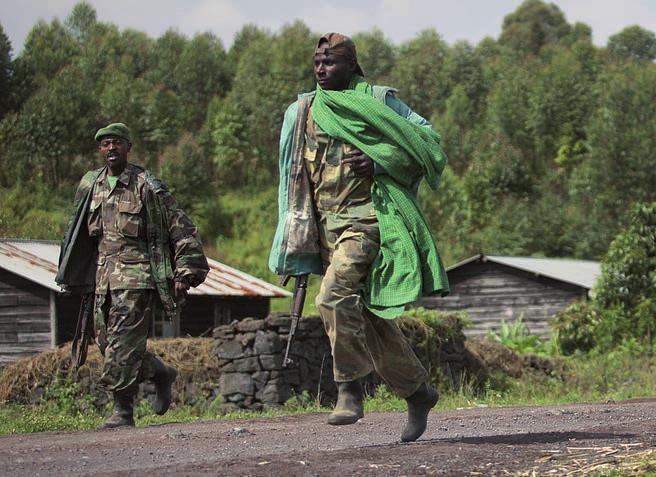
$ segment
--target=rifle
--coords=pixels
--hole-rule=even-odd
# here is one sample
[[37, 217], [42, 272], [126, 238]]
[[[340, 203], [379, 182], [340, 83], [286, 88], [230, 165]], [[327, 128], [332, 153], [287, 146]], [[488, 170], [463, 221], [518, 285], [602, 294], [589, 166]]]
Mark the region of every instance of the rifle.
[[[291, 313], [290, 312], [291, 321], [284, 358], [282, 366], [284, 368], [293, 363], [293, 360], [289, 356], [291, 346], [299, 320], [302, 315], [307, 288], [308, 274], [304, 274], [295, 276], [296, 280], [295, 289], [292, 300]], [[286, 286], [292, 276], [287, 275], [281, 278], [282, 286]]]
[[71, 351], [74, 368], [76, 371], [85, 363], [88, 349], [89, 341], [93, 334], [92, 330], [94, 297], [94, 293], [84, 293], [82, 297], [75, 334], [72, 345]]

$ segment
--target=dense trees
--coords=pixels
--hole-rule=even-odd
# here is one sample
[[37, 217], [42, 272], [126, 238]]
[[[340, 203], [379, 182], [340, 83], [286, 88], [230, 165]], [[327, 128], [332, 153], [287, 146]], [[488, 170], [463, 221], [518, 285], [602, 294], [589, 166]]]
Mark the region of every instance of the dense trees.
[[9, 93], [12, 89], [12, 81], [13, 67], [11, 59], [11, 44], [1, 25], [0, 26], [0, 91], [4, 91], [0, 98], [0, 121], [11, 108], [12, 104], [11, 97]]
[[[476, 45], [461, 41], [449, 46], [435, 30], [426, 30], [396, 46], [378, 29], [354, 34], [362, 67], [371, 82], [398, 87], [400, 97], [415, 110], [433, 121], [451, 161], [437, 194], [422, 187], [419, 196], [447, 263], [477, 252], [600, 258], [627, 219], [632, 204], [655, 200], [656, 174], [653, 164], [656, 147], [656, 35], [638, 26], [630, 26], [610, 37], [606, 48], [593, 46], [588, 25], [570, 24], [557, 6], [538, 0], [527, 0], [505, 18], [499, 39], [486, 38]], [[275, 216], [278, 134], [285, 108], [301, 93], [313, 89], [311, 58], [317, 36], [298, 20], [273, 33], [253, 25], [243, 26], [228, 49], [209, 31], [189, 38], [171, 29], [158, 38], [103, 22], [89, 4], [81, 1], [63, 21], [40, 22], [33, 26], [19, 55], [12, 58], [12, 46], [0, 28], [0, 158], [13, 167], [0, 169], [1, 234], [58, 239], [62, 217], [76, 181], [85, 169], [98, 165], [92, 131], [109, 121], [126, 121], [134, 132], [133, 158], [160, 173], [200, 224], [206, 243], [232, 262], [262, 274]], [[24, 206], [35, 203], [37, 213]]]

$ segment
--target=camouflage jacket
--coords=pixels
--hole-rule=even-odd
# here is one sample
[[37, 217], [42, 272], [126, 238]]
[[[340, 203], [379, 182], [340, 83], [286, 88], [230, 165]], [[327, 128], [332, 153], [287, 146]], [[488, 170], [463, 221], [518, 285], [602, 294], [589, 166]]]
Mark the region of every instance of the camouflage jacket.
[[[131, 164], [127, 166], [134, 176], [141, 191], [143, 205], [145, 209], [145, 238], [147, 242], [145, 249], [148, 255], [152, 280], [167, 316], [172, 317], [176, 311], [176, 304], [172, 294], [174, 280], [187, 282], [190, 286], [196, 286], [203, 282], [209, 269], [196, 228], [188, 217], [178, 206], [175, 200], [163, 183], [143, 168]], [[66, 234], [62, 242], [56, 281], [63, 288], [74, 293], [89, 293], [94, 291], [98, 260], [98, 247], [96, 239], [90, 235], [88, 227], [88, 215], [94, 195], [94, 186], [106, 169], [102, 168], [97, 170], [87, 172], [80, 182], [75, 195], [74, 210], [68, 225]]]

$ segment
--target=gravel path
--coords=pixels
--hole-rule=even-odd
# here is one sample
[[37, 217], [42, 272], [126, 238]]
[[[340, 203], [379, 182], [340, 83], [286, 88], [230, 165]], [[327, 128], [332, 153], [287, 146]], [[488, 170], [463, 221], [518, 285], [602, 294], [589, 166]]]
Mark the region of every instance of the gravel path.
[[332, 427], [325, 424], [327, 413], [241, 421], [210, 421], [152, 426], [144, 428], [100, 431], [42, 433], [0, 437], [0, 472], [8, 476], [140, 475], [315, 476], [367, 475], [518, 475], [560, 475], [576, 467], [578, 476], [604, 462], [617, 466], [638, 454], [645, 455], [656, 450], [656, 400], [637, 400], [612, 403], [530, 407], [482, 408], [430, 413], [428, 431], [416, 443], [402, 444], [398, 439], [405, 420], [405, 413], [370, 413], [353, 426]]

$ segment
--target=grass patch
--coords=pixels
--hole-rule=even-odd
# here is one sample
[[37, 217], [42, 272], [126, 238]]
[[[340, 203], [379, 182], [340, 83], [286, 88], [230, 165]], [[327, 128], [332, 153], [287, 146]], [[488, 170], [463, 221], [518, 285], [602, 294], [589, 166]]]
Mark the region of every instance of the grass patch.
[[0, 405], [0, 435], [52, 431], [70, 431], [91, 429], [101, 425], [102, 417], [93, 412], [83, 413], [66, 413], [59, 410], [56, 405], [49, 404], [31, 405]]

